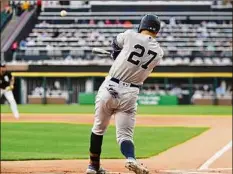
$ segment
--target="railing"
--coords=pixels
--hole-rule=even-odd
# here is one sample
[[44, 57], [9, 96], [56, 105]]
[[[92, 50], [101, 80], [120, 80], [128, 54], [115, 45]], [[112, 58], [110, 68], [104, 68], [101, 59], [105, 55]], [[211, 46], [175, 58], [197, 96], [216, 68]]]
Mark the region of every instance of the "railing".
[[11, 19], [12, 17], [12, 13], [9, 14], [4, 12], [1, 12], [1, 32], [2, 32], [7, 24]]

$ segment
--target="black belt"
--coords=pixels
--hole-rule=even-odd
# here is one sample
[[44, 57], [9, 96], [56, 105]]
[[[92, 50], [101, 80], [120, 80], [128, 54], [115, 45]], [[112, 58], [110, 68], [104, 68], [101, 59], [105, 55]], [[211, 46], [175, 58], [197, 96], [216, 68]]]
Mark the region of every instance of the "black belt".
[[[120, 80], [112, 77], [110, 80], [119, 84]], [[129, 82], [131, 88], [132, 87], [136, 87], [140, 89], [141, 86], [130, 83]], [[124, 82], [123, 81], [123, 83], [124, 83]]]

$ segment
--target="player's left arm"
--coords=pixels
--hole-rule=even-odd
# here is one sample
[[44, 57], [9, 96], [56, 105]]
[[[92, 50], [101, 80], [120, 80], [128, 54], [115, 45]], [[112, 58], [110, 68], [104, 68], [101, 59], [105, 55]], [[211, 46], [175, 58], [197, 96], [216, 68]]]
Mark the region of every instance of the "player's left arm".
[[112, 59], [114, 59], [115, 61], [116, 58], [120, 53], [122, 49], [122, 48], [119, 47], [117, 43], [116, 38], [112, 41], [111, 47], [112, 45], [113, 50], [111, 54]]
[[116, 58], [120, 53], [123, 47], [125, 38], [126, 38], [127, 32], [126, 30], [126, 32], [118, 34], [117, 37], [114, 38], [111, 45], [113, 49], [111, 56], [115, 61]]

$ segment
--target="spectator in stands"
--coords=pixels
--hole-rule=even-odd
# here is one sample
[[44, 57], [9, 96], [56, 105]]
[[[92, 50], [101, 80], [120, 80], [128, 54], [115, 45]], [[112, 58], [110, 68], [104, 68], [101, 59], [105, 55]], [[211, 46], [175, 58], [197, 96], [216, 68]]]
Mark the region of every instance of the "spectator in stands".
[[23, 49], [27, 47], [27, 41], [25, 40], [21, 40], [19, 45], [20, 49]]
[[95, 23], [94, 19], [92, 19], [89, 21], [89, 25], [95, 25]]
[[11, 49], [12, 53], [13, 57], [12, 55], [13, 61], [16, 56], [16, 52], [18, 49], [18, 42], [15, 41], [12, 45]]
[[6, 6], [5, 6], [4, 10], [6, 14], [8, 14], [12, 13], [12, 8], [8, 5]]
[[15, 41], [12, 45], [11, 49], [13, 50], [11, 51], [14, 51], [18, 49], [18, 42]]
[[195, 99], [199, 99], [203, 98], [202, 91], [198, 89], [200, 88], [198, 87], [196, 87], [196, 90], [195, 90], [193, 95], [191, 99], [192, 104], [193, 103]]
[[117, 25], [121, 25], [122, 23], [121, 24], [120, 20], [116, 19], [118, 20], [115, 20], [114, 24]]
[[128, 20], [123, 23], [123, 24], [125, 28], [132, 28], [133, 26], [132, 22]]
[[41, 12], [42, 8], [42, 0], [37, 0], [37, 14], [38, 16]]
[[27, 0], [26, 1], [22, 1], [22, 3], [21, 7], [23, 11], [25, 11], [29, 10], [30, 6], [30, 2]]
[[9, 6], [11, 6], [13, 15], [15, 15], [16, 5], [15, 1], [11, 1], [13, 0], [9, 1]]
[[220, 97], [225, 95], [226, 93], [227, 85], [226, 87], [226, 82], [224, 81], [223, 80], [218, 88], [216, 88], [216, 93], [217, 97]]
[[17, 2], [16, 7], [16, 15], [19, 16], [22, 14], [23, 10], [22, 10], [20, 2]]
[[105, 25], [112, 25], [111, 21], [107, 19], [106, 21], [105, 19]]
[[210, 94], [209, 87], [206, 83], [203, 87], [203, 96], [208, 96], [206, 97], [211, 96]]
[[29, 10], [31, 10], [35, 7], [36, 3], [35, 0], [31, 1], [29, 1], [30, 5]]
[[57, 79], [54, 83], [54, 89], [52, 90], [61, 90], [61, 85], [59, 81]]
[[178, 86], [180, 85], [176, 85], [175, 87], [171, 89], [170, 94], [170, 95], [174, 95], [178, 97], [179, 99], [182, 98], [182, 89]]

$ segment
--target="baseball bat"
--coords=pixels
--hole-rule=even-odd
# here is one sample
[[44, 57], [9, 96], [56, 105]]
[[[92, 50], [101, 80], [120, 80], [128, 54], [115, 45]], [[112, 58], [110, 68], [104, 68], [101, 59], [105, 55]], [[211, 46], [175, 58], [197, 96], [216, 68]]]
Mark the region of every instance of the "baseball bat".
[[102, 54], [111, 55], [111, 53], [101, 48], [94, 48], [93, 47], [92, 52], [98, 54]]

